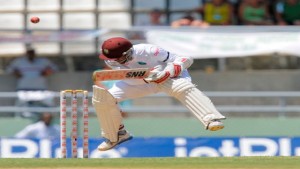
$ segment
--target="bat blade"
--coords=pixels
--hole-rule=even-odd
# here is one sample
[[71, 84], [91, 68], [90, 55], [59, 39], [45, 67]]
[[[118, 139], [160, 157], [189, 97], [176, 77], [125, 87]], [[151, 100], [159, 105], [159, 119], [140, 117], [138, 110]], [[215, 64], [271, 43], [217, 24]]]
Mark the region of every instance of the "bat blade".
[[102, 70], [94, 71], [93, 74], [93, 81], [95, 82], [112, 80], [116, 80], [131, 79], [142, 79], [149, 76], [150, 69], [146, 68], [137, 68], [135, 69], [128, 69], [110, 70]]

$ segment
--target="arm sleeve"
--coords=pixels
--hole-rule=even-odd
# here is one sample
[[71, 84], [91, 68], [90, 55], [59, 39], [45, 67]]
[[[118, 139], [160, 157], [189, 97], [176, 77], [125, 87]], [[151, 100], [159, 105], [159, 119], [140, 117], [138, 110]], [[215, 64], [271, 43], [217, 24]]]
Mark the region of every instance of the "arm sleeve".
[[193, 63], [193, 58], [188, 56], [179, 56], [163, 49], [157, 46], [153, 45], [150, 49], [150, 55], [152, 55], [152, 58], [156, 58], [159, 62], [169, 63], [173, 63], [182, 66], [183, 69], [186, 69], [190, 67]]
[[170, 52], [167, 51], [160, 47], [153, 45], [151, 46], [150, 46], [148, 54], [149, 54], [151, 58], [155, 59], [160, 62], [164, 62], [165, 63], [170, 62], [170, 60], [172, 60], [170, 53]]
[[50, 68], [52, 71], [57, 72], [58, 70], [57, 64], [56, 66], [53, 62], [52, 62], [49, 60], [44, 59], [46, 60], [44, 60], [46, 68]]
[[16, 133], [15, 137], [18, 138], [30, 138], [34, 135], [32, 135], [33, 132], [30, 126], [25, 127], [23, 130], [22, 130], [17, 133]]

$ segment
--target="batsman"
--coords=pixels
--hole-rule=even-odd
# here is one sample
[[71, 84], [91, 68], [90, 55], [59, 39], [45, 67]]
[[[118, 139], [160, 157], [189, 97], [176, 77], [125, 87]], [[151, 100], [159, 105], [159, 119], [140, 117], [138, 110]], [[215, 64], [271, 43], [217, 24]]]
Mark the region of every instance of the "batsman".
[[209, 98], [205, 95], [192, 83], [192, 79], [187, 70], [193, 63], [193, 59], [188, 56], [180, 56], [163, 49], [158, 46], [150, 44], [137, 44], [133, 45], [129, 40], [121, 37], [114, 37], [104, 41], [101, 47], [102, 51], [99, 57], [112, 69], [123, 69], [146, 68], [150, 68], [151, 70], [148, 76], [143, 79], [126, 79], [116, 82], [109, 90], [97, 85], [93, 85], [93, 96], [92, 101], [100, 124], [102, 135], [105, 139], [98, 147], [98, 151], [105, 151], [113, 148], [119, 144], [132, 139], [131, 135], [125, 128], [122, 122], [122, 117], [117, 103], [125, 100], [139, 98], [156, 93], [165, 93], [170, 96], [175, 98], [188, 108], [193, 115], [203, 124], [206, 130], [215, 131], [225, 128], [222, 122], [225, 118], [215, 107]]

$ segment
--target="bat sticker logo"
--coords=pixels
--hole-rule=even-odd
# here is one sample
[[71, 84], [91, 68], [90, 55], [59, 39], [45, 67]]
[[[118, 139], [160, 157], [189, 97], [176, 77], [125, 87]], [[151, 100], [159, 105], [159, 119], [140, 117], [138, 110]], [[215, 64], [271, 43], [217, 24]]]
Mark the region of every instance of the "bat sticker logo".
[[136, 71], [132, 72], [128, 72], [126, 75], [126, 78], [141, 77], [143, 77], [146, 73], [146, 71]]

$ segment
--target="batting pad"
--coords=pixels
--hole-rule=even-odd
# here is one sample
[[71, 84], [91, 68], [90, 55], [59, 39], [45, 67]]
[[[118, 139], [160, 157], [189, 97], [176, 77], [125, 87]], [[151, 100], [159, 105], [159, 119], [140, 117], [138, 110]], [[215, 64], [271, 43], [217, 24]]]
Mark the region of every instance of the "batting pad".
[[225, 118], [226, 117], [219, 113], [219, 112], [215, 107], [209, 98], [205, 95], [198, 89], [191, 82], [186, 79], [170, 79], [164, 83], [160, 84], [158, 84], [161, 90], [169, 95], [174, 97], [178, 100], [192, 112], [202, 123], [205, 127], [206, 129], [210, 122], [214, 120], [225, 119]]
[[92, 102], [95, 109], [100, 126], [102, 130], [102, 135], [103, 137], [108, 139], [112, 142], [117, 142], [118, 140], [118, 136], [119, 126], [120, 126], [122, 122], [122, 118], [119, 107], [118, 107], [116, 99], [105, 89], [97, 86], [93, 84], [93, 95]]

